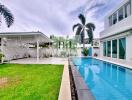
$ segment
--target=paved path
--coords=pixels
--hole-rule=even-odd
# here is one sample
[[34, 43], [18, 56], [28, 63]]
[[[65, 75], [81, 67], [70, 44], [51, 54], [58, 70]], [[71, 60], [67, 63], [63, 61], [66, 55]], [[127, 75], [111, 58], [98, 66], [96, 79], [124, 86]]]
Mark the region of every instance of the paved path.
[[10, 63], [24, 64], [65, 64], [65, 61], [68, 61], [68, 58], [59, 58], [52, 57], [48, 58], [40, 58], [40, 59], [38, 62], [36, 58], [29, 58], [14, 60], [10, 61]]

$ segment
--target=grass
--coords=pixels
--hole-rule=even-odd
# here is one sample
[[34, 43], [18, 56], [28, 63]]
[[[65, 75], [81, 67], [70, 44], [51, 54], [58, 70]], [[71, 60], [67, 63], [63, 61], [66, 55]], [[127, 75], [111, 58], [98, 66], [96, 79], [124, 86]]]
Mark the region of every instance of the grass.
[[7, 78], [7, 82], [3, 84], [0, 84], [1, 85], [3, 85], [0, 88], [0, 100], [57, 100], [58, 98], [61, 81], [63, 70], [63, 66], [61, 65], [39, 65], [31, 64], [33, 65], [23, 64], [3, 64], [5, 65], [0, 65], [0, 79], [5, 78]]

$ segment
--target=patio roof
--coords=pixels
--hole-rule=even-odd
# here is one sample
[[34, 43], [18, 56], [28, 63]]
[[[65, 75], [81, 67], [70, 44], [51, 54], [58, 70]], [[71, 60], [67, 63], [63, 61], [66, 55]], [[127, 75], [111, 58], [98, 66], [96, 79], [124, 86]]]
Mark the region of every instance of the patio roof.
[[38, 39], [40, 43], [52, 43], [53, 41], [44, 34], [43, 33], [38, 31], [39, 32], [4, 32], [0, 33], [0, 38], [5, 38], [3, 37], [7, 38], [16, 37], [20, 37], [24, 38], [29, 37], [35, 38], [35, 40], [33, 40], [35, 44], [36, 42], [36, 38], [37, 40]]

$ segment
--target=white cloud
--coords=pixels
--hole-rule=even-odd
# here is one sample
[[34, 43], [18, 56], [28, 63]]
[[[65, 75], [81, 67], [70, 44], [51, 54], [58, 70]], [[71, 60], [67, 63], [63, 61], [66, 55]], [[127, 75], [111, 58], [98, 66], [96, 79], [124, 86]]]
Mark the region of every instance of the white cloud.
[[[94, 2], [89, 2], [92, 0], [1, 0], [1, 3], [5, 5], [6, 7], [10, 9], [13, 14], [15, 18], [15, 23], [9, 30], [5, 25], [3, 21], [2, 24], [0, 31], [41, 31], [47, 35], [49, 36], [51, 34], [60, 35], [65, 34], [74, 35], [72, 31], [72, 25], [78, 22], [79, 21], [76, 14], [71, 15], [70, 13], [76, 11], [77, 14], [79, 14], [82, 9], [88, 8], [92, 5], [96, 3], [103, 3], [109, 7], [107, 8], [111, 7], [110, 2], [111, 2], [112, 5], [114, 3], [112, 2], [117, 2], [119, 1], [111, 0], [112, 1], [106, 0], [94, 0]], [[99, 33], [102, 29], [103, 31], [103, 20], [99, 20], [104, 18], [103, 14], [102, 17], [103, 18], [96, 18], [92, 16], [96, 15], [98, 10], [102, 8], [99, 8], [101, 7], [97, 8], [88, 12], [87, 17], [88, 22], [94, 22], [96, 25], [95, 37], [99, 37]], [[101, 11], [100, 15], [102, 13]]]

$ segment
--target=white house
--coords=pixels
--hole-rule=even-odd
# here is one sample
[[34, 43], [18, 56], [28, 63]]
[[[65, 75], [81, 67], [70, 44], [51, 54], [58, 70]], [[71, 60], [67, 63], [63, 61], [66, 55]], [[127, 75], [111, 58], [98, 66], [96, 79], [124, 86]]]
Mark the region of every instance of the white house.
[[[47, 53], [46, 51], [40, 49], [44, 49], [39, 47], [47, 43], [50, 44], [48, 45], [52, 44], [52, 40], [50, 40], [47, 36], [40, 32], [6, 32], [4, 33], [0, 33], [0, 42], [1, 52], [5, 55], [4, 60], [23, 59], [21, 58], [29, 57], [36, 58], [38, 61], [40, 57], [43, 56], [43, 51]], [[49, 50], [48, 51], [49, 53]]]
[[122, 60], [130, 62], [132, 62], [132, 0], [124, 0], [121, 4], [117, 5], [119, 6], [117, 7], [106, 16], [105, 21], [105, 29], [100, 33], [101, 41], [100, 48], [101, 54], [100, 52], [101, 57], [107, 57], [113, 59]]

